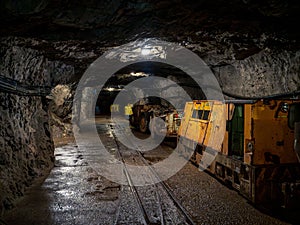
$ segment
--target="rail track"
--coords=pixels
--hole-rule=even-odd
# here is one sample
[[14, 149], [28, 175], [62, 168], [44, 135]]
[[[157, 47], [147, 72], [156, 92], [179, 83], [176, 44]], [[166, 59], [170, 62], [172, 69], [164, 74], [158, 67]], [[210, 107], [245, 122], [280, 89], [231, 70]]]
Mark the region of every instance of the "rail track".
[[156, 180], [161, 180], [156, 172], [150, 164], [143, 156], [139, 147], [132, 149], [127, 148], [118, 141], [114, 132], [117, 130], [122, 133], [122, 129], [114, 124], [108, 124], [107, 128], [113, 136], [112, 139], [115, 143], [115, 157], [124, 163], [123, 172], [129, 185], [123, 185], [121, 189], [123, 193], [125, 202], [134, 199], [135, 205], [135, 212], [139, 215], [126, 215], [126, 211], [125, 207], [130, 207], [129, 205], [120, 203], [116, 219], [114, 224], [124, 224], [128, 223], [128, 217], [132, 217], [130, 223], [151, 225], [158, 224], [164, 225], [173, 224], [184, 224], [191, 225], [195, 224], [184, 208], [176, 198], [167, 184], [163, 181], [145, 186], [135, 186], [133, 180], [133, 176], [130, 172], [127, 167], [128, 164], [134, 165], [145, 166], [148, 168], [149, 173], [144, 175], [150, 177]]

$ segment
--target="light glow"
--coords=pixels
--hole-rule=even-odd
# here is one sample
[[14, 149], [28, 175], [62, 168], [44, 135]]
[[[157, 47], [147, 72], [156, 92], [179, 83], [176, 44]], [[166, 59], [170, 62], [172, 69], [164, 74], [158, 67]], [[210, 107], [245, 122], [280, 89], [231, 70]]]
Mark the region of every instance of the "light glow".
[[141, 54], [144, 55], [149, 55], [151, 53], [151, 49], [147, 48], [143, 48], [141, 51]]
[[130, 74], [131, 76], [140, 77], [144, 77], [149, 76], [143, 72], [131, 72]]

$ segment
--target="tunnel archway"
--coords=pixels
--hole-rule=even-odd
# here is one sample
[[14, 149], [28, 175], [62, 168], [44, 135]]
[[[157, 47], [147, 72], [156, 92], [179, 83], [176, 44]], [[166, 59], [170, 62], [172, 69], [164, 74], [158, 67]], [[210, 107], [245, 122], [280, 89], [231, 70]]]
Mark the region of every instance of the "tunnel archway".
[[[11, 209], [16, 199], [20, 198], [36, 178], [47, 175], [53, 164], [53, 137], [73, 136], [70, 115], [74, 91], [78, 82], [86, 69], [94, 60], [108, 50], [128, 42], [151, 37], [160, 38], [186, 47], [203, 58], [216, 76], [222, 89], [231, 98], [239, 97], [276, 96], [286, 92], [297, 97], [300, 85], [299, 72], [299, 29], [295, 29], [299, 22], [299, 4], [291, 0], [285, 1], [279, 0], [260, 3], [254, 0], [246, 1], [235, 0], [231, 2], [218, 1], [172, 1], [166, 2], [150, 1], [112, 1], [106, 2], [92, 0], [87, 2], [47, 0], [40, 1], [26, 0], [21, 3], [14, 0], [6, 0], [0, 2], [0, 34], [1, 38], [0, 49], [0, 100], [0, 119], [1, 127], [0, 146], [0, 212]], [[129, 74], [133, 71], [125, 71]]]

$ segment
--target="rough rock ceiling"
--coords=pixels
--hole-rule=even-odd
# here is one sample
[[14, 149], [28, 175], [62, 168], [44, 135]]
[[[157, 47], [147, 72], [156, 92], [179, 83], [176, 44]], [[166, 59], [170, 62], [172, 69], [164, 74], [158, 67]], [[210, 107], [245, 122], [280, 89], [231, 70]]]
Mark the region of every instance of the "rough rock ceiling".
[[[211, 68], [220, 82], [221, 87], [225, 90], [232, 90], [243, 95], [259, 93], [266, 94], [292, 91], [297, 90], [300, 84], [299, 77], [299, 36], [300, 32], [298, 28], [300, 2], [295, 0], [268, 0], [264, 1], [252, 0], [217, 0], [213, 1], [205, 0], [191, 1], [175, 0], [171, 1], [151, 0], [112, 0], [65, 1], [55, 0], [2, 0], [0, 4], [0, 33], [2, 37], [0, 47], [0, 55], [4, 58], [2, 68], [0, 62], [0, 72], [6, 76], [30, 84], [40, 83], [53, 86], [59, 83], [69, 83], [79, 80], [88, 65], [110, 48], [142, 38], [155, 38], [179, 43], [199, 55]], [[35, 67], [29, 66], [33, 63]]]
[[133, 0], [129, 1], [121, 0], [90, 0], [86, 1], [72, 0], [61, 1], [57, 0], [25, 0], [21, 1], [11, 0], [1, 0], [0, 32], [2, 36], [12, 35], [32, 37], [38, 37], [43, 39], [60, 40], [78, 39], [85, 40], [96, 39], [110, 45], [121, 44], [122, 42], [144, 37], [158, 37], [167, 39], [171, 41], [195, 41], [206, 37], [205, 33], [216, 34], [226, 32], [244, 34], [257, 37], [264, 33], [275, 33], [280, 37], [296, 39], [300, 36], [297, 27], [297, 23], [299, 19], [299, 0], [268, 0], [264, 1], [252, 0], [233, 0], [229, 1], [221, 0], [200, 0], [196, 1], [190, 0], [186, 1], [180, 0], [167, 1], [155, 0]]

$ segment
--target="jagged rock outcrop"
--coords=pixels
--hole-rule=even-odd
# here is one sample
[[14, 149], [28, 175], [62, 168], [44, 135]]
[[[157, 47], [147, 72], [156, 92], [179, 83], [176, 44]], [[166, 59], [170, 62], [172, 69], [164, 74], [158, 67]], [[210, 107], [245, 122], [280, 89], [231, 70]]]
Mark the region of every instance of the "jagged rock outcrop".
[[10, 37], [11, 38], [2, 38], [0, 48], [1, 61], [0, 66], [0, 74], [7, 77], [17, 80], [20, 82], [30, 85], [39, 86], [53, 86], [58, 83], [65, 83], [71, 78], [74, 73], [74, 67], [63, 62], [62, 61], [50, 59], [35, 48], [37, 45], [41, 45], [44, 43], [42, 41], [38, 41], [31, 39], [14, 38]]
[[50, 123], [52, 132], [53, 138], [60, 138], [72, 136], [72, 126], [71, 122], [72, 112], [72, 100], [73, 102], [72, 90], [70, 86], [66, 85], [58, 85], [52, 89], [51, 93], [47, 98], [51, 100], [49, 104]]
[[5, 93], [0, 93], [0, 108], [1, 112], [0, 117], [0, 201], [0, 211], [12, 208], [14, 200], [22, 195], [27, 187], [32, 183], [35, 178], [45, 175], [52, 168], [54, 161], [53, 148], [54, 148], [49, 125], [48, 108], [46, 99], [42, 97], [25, 96], [21, 96]]
[[[53, 137], [49, 123], [49, 100], [44, 96], [20, 96], [16, 94], [0, 92], [0, 186], [0, 214], [5, 210], [12, 208], [15, 200], [24, 194], [24, 192], [32, 183], [37, 177], [45, 176], [52, 167], [54, 162], [54, 152]], [[73, 67], [58, 61], [51, 61], [34, 49], [18, 46], [16, 42], [7, 42], [3, 41], [1, 45], [0, 50], [1, 59], [0, 66], [0, 75], [16, 80], [23, 84], [35, 86], [50, 86], [54, 83], [61, 82], [65, 82], [73, 73]]]
[[238, 60], [227, 65], [216, 67], [214, 69], [223, 91], [242, 96], [256, 97], [272, 95], [276, 94], [289, 93], [299, 90], [300, 86], [300, 77], [299, 73], [300, 57], [300, 51], [293, 51], [264, 49], [258, 53], [250, 56], [243, 60]]

